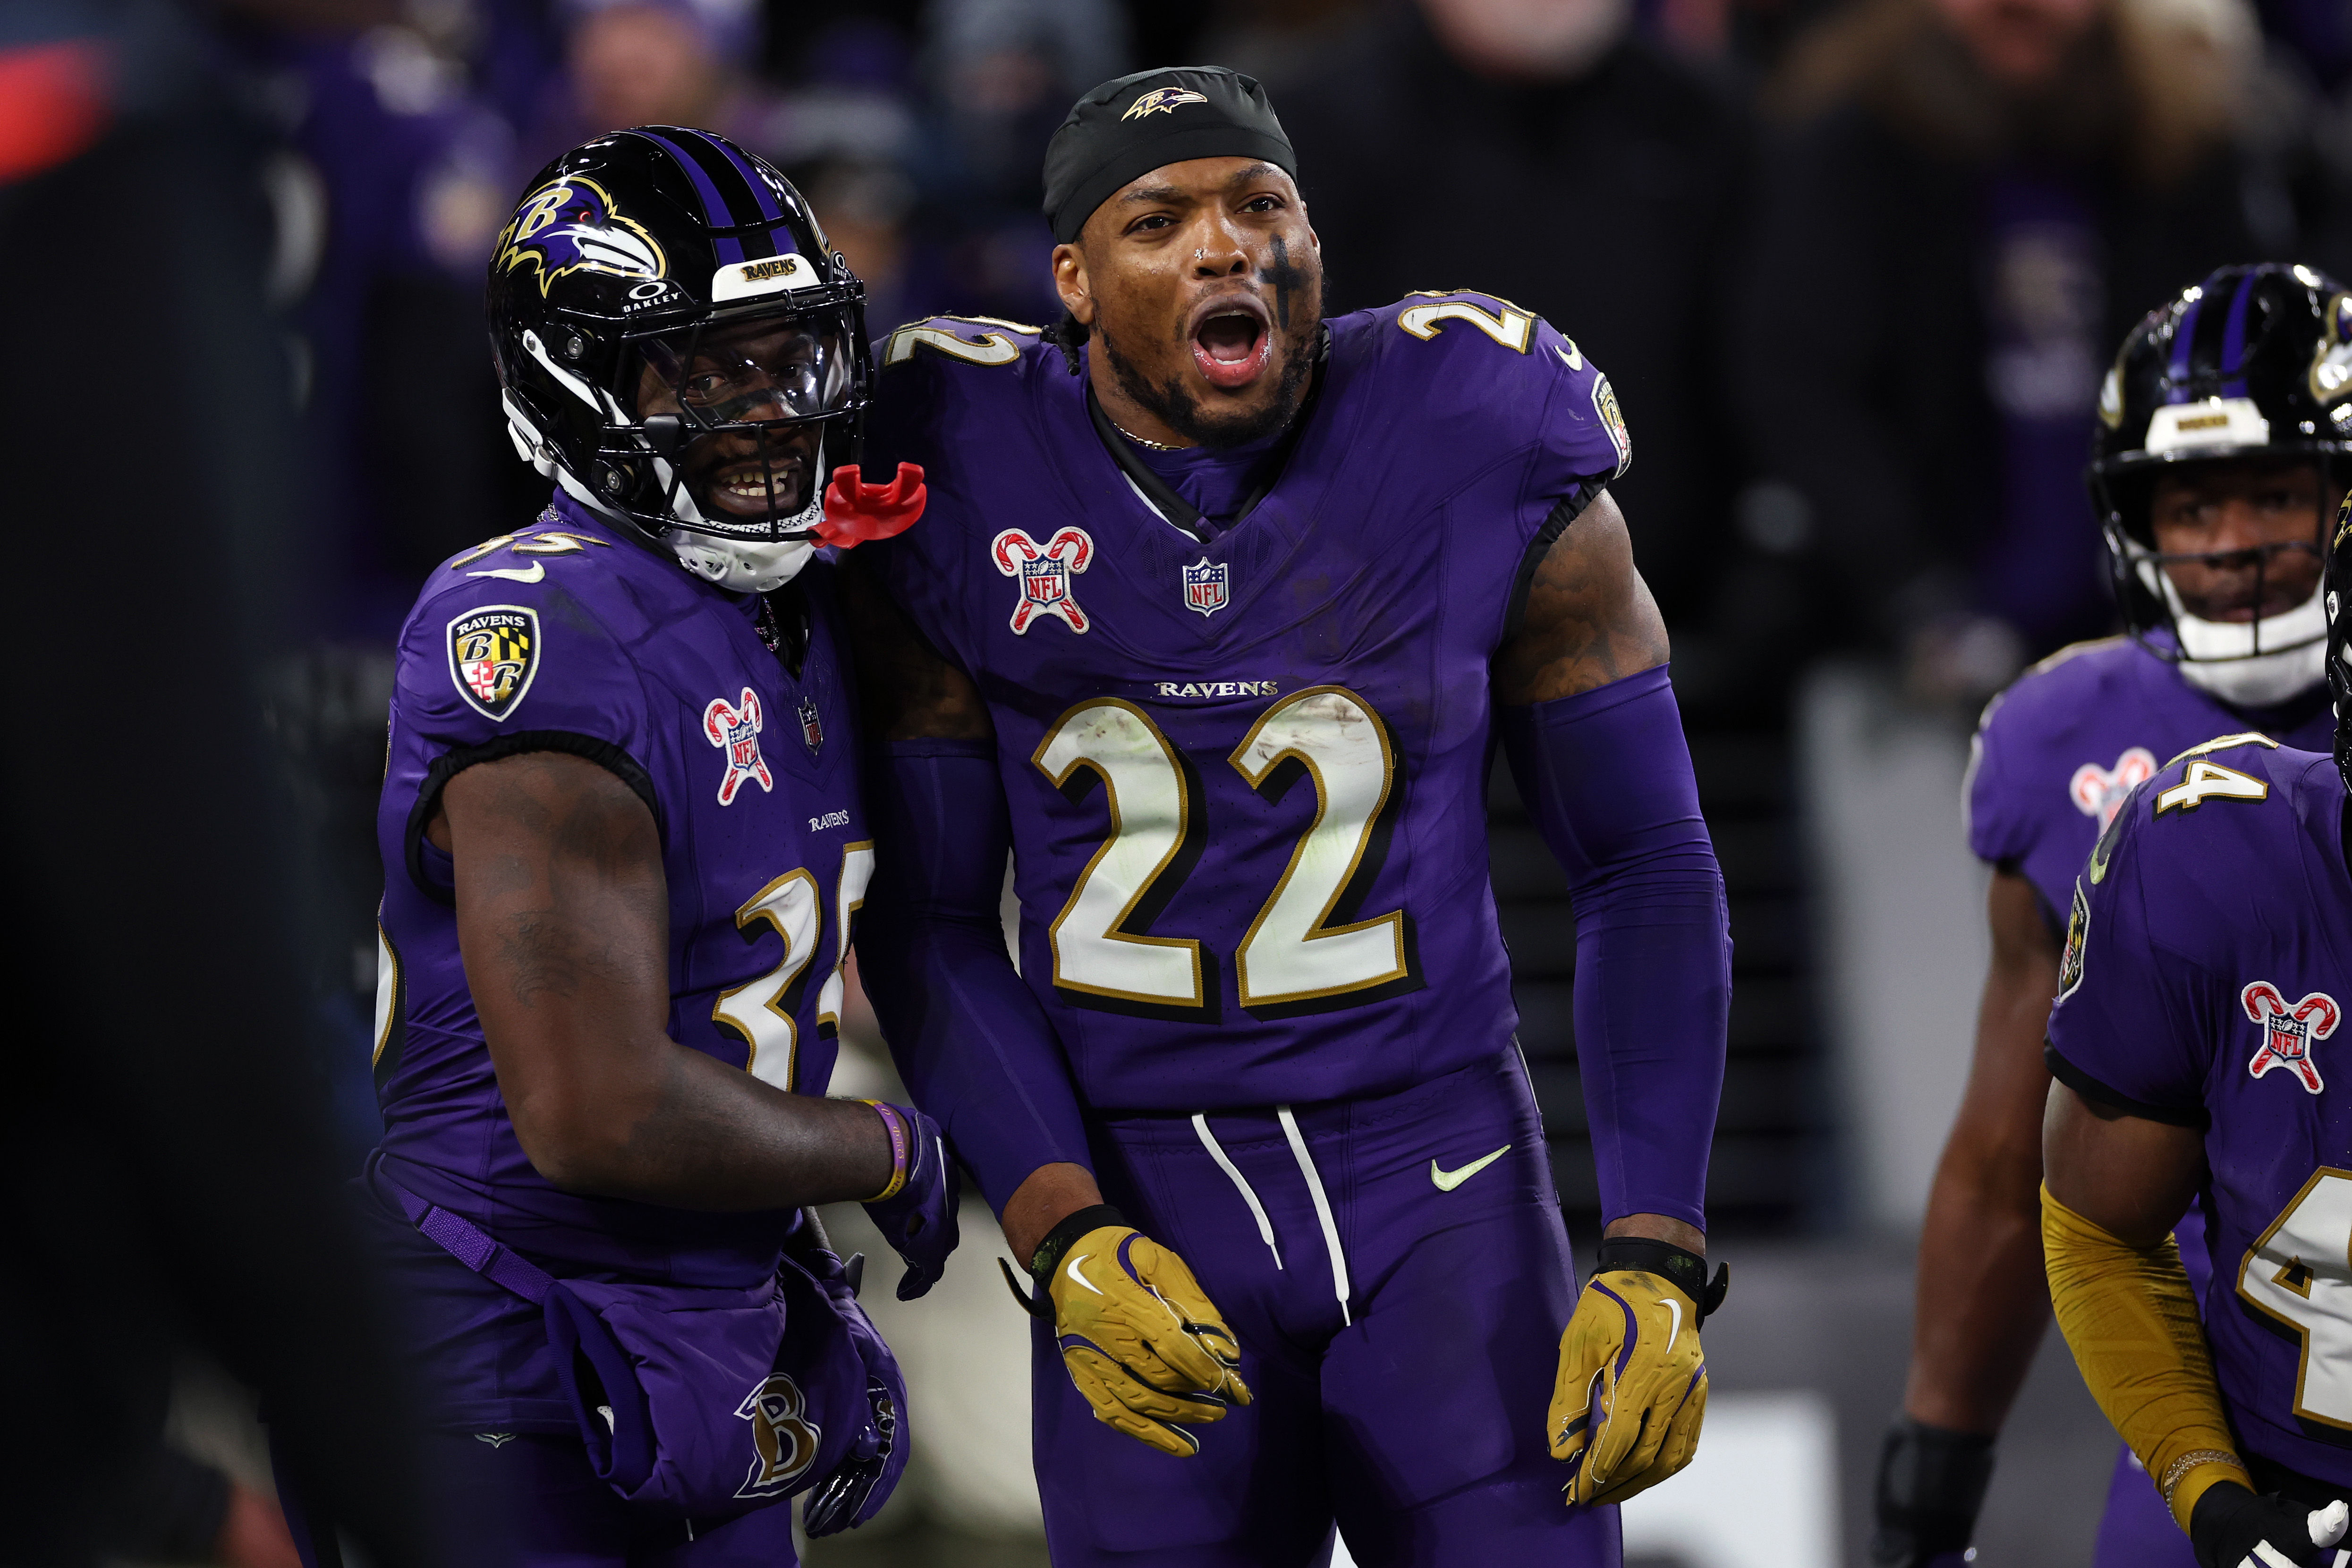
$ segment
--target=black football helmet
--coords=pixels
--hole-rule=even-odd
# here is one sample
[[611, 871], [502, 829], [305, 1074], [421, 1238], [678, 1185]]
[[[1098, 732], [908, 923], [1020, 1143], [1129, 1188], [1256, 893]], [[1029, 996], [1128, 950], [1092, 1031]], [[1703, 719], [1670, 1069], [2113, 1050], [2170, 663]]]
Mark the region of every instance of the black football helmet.
[[[2268, 265], [2225, 267], [2149, 315], [2127, 336], [2103, 383], [2087, 480], [2107, 544], [2115, 593], [2131, 633], [2161, 658], [2194, 664], [2249, 661], [2315, 647], [2321, 634], [2317, 614], [2300, 612], [2257, 620], [2225, 636], [2200, 624], [2184, 635], [2183, 614], [2163, 570], [2168, 561], [2206, 558], [2167, 556], [2157, 551], [2148, 506], [2157, 476], [2174, 465], [2270, 455], [2307, 455], [2319, 464], [2326, 485], [2343, 486], [2352, 445], [2352, 291], [2307, 266]], [[2265, 569], [2281, 550], [2318, 550], [2326, 533], [2309, 541], [2263, 547], [2258, 567]]]
[[534, 179], [494, 248], [488, 286], [488, 320], [511, 432], [520, 452], [590, 505], [625, 517], [675, 550], [690, 570], [732, 589], [773, 587], [806, 552], [831, 468], [855, 461], [869, 391], [862, 287], [795, 189], [772, 166], [708, 131], [651, 125], [602, 136], [555, 159]]
[[2336, 722], [2334, 753], [2339, 774], [2352, 789], [2352, 618], [2344, 613], [2345, 605], [2352, 603], [2352, 493], [2348, 493], [2334, 521], [2324, 572], [2324, 604], [2326, 621], [2326, 682]]

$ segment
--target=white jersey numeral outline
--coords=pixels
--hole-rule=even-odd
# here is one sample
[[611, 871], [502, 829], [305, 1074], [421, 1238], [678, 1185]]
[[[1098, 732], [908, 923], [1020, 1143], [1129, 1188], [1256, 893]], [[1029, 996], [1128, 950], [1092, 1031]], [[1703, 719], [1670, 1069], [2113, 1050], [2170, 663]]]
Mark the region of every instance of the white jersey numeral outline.
[[2238, 1270], [2236, 1293], [2252, 1307], [2286, 1328], [2301, 1345], [2293, 1410], [2298, 1418], [2352, 1432], [2352, 1171], [2322, 1166], [2247, 1252]]
[[[786, 945], [783, 958], [777, 966], [745, 984], [724, 990], [711, 1008], [713, 1021], [748, 1043], [747, 1073], [782, 1090], [794, 1092], [799, 1030], [795, 1017], [824, 926], [824, 901], [815, 875], [803, 867], [774, 878], [737, 910], [734, 922], [748, 940], [758, 940], [761, 925], [772, 930]], [[835, 1035], [845, 987], [844, 973], [853, 937], [853, 925], [875, 868], [875, 845], [870, 840], [845, 844], [836, 883], [835, 907], [835, 955], [819, 995], [818, 1028], [822, 1038]]]
[[[1420, 986], [1410, 916], [1402, 909], [1350, 919], [1384, 860], [1387, 836], [1398, 806], [1396, 758], [1387, 726], [1369, 705], [1342, 686], [1322, 685], [1288, 695], [1260, 716], [1226, 760], [1263, 800], [1275, 804], [1302, 778], [1315, 787], [1316, 813], [1234, 954], [1243, 1009], [1260, 1019], [1353, 1007]], [[1206, 848], [1207, 831], [1198, 778], [1190, 762], [1141, 708], [1120, 698], [1083, 702], [1060, 716], [1033, 754], [1033, 763], [1075, 804], [1098, 781], [1103, 787], [1110, 830], [1078, 877], [1048, 933], [1055, 988], [1075, 1004], [1158, 1017], [1206, 1018], [1215, 1013], [1214, 981], [1199, 940], [1149, 932]]]
[[2259, 802], [2267, 799], [2269, 783], [2242, 772], [2202, 758], [2190, 762], [2180, 783], [2158, 792], [2154, 814], [2158, 817], [2176, 810], [2195, 810], [2210, 798]]

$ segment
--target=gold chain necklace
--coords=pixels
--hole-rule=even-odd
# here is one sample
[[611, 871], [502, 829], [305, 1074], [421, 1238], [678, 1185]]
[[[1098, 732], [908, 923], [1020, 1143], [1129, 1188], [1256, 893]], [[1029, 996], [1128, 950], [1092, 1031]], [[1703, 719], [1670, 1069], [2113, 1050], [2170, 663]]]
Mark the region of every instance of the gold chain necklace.
[[1139, 445], [1150, 450], [1160, 452], [1170, 452], [1188, 449], [1178, 445], [1155, 442], [1134, 434], [1112, 419], [1113, 427], [1124, 437]]

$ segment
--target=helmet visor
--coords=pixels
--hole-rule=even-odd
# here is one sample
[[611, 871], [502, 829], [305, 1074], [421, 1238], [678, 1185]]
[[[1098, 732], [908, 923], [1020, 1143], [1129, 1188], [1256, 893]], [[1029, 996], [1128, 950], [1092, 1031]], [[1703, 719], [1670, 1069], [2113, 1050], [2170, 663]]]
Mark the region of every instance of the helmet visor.
[[637, 340], [645, 368], [639, 385], [638, 418], [668, 413], [698, 426], [814, 418], [843, 411], [854, 382], [849, 336], [838, 312], [811, 317], [767, 317], [732, 323], [715, 322]]
[[855, 384], [851, 340], [843, 317], [832, 314], [708, 323], [636, 340], [642, 366], [636, 396], [639, 422], [675, 420], [679, 441], [658, 468], [668, 511], [687, 527], [725, 534], [771, 538], [803, 532], [822, 475], [822, 420], [849, 408]]

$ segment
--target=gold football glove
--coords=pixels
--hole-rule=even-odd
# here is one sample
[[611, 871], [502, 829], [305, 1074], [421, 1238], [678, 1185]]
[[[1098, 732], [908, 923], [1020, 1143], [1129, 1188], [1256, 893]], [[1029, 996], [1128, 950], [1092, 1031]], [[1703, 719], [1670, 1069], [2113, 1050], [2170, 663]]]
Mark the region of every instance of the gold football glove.
[[[1565, 1497], [1570, 1506], [1620, 1502], [1671, 1477], [1688, 1463], [1696, 1448], [1706, 1403], [1707, 1381], [1699, 1331], [1701, 1316], [1718, 1303], [1727, 1282], [1727, 1270], [1706, 1286], [1704, 1263], [1694, 1254], [1654, 1241], [1638, 1248], [1621, 1238], [1604, 1244], [1601, 1268], [1585, 1288], [1561, 1341], [1555, 1387], [1547, 1420], [1550, 1454], [1571, 1467]], [[1675, 1281], [1674, 1274], [1693, 1275], [1696, 1288], [1686, 1290]]]
[[1238, 1343], [1180, 1257], [1122, 1223], [1104, 1223], [1085, 1231], [1060, 1251], [1045, 1285], [1059, 1349], [1074, 1385], [1102, 1422], [1179, 1458], [1198, 1453], [1199, 1440], [1181, 1425], [1219, 1421], [1230, 1404], [1251, 1404], [1252, 1395], [1238, 1375]]

